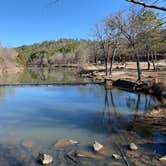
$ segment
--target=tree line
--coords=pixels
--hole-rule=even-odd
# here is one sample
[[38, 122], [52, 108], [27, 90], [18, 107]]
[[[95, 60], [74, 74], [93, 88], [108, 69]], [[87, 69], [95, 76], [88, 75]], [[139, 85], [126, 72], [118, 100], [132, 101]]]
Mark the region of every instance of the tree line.
[[155, 71], [157, 68], [156, 63], [160, 57], [165, 58], [166, 46], [166, 30], [163, 24], [163, 20], [158, 14], [151, 10], [139, 9], [133, 6], [126, 12], [118, 12], [113, 15], [106, 18], [101, 22], [96, 25], [94, 29], [94, 34], [95, 38], [98, 42], [98, 46], [97, 49], [101, 49], [102, 54], [104, 58], [105, 65], [106, 71], [106, 75], [111, 77], [112, 71], [112, 65], [114, 62], [116, 57], [122, 56], [125, 60], [129, 57], [136, 61], [138, 77], [138, 81], [142, 80], [141, 79], [141, 74], [140, 61], [142, 60], [147, 61], [148, 70], [150, 67], [150, 62], [151, 60]]
[[136, 63], [138, 75], [138, 81], [141, 80], [141, 71], [140, 62], [147, 62], [147, 69], [149, 70], [152, 63], [154, 70], [158, 70], [157, 62], [161, 59], [165, 59], [166, 47], [166, 33], [165, 20], [157, 13], [152, 10], [146, 10], [143, 8], [138, 8], [131, 6], [128, 10], [124, 11], [120, 11], [112, 15], [105, 18], [100, 22], [95, 25], [93, 30], [91, 34], [92, 40], [63, 39], [56, 41], [46, 41], [38, 44], [34, 44], [29, 46], [23, 46], [16, 48], [18, 54], [17, 61], [22, 64], [26, 66], [31, 65], [35, 65], [43, 67], [48, 67], [56, 65], [67, 64], [76, 64], [79, 66], [83, 66], [86, 64], [98, 64], [105, 65], [106, 70], [105, 71], [107, 77], [112, 77], [112, 67], [115, 62], [122, 63], [129, 61], [135, 61]]

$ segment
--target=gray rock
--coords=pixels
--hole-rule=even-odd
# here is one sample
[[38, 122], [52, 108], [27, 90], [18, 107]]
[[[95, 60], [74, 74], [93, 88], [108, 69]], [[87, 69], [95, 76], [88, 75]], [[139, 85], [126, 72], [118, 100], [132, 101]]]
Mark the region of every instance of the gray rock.
[[103, 148], [103, 145], [96, 141], [95, 142], [93, 145], [93, 147], [94, 151], [98, 152], [99, 151]]
[[166, 163], [166, 156], [164, 156], [158, 159], [161, 161], [165, 161]]
[[43, 165], [47, 165], [53, 162], [53, 157], [47, 154], [42, 154], [40, 152], [37, 158], [37, 161], [41, 164]]
[[121, 158], [121, 156], [117, 154], [113, 154], [112, 157], [117, 160], [120, 160]]
[[133, 150], [138, 150], [138, 148], [134, 143], [130, 143], [129, 148], [129, 149], [135, 151]]

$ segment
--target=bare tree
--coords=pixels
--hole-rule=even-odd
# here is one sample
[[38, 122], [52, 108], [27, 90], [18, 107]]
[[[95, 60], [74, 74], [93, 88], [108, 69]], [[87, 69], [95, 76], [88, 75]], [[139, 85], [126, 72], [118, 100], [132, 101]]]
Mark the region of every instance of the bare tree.
[[75, 54], [75, 56], [78, 66], [82, 68], [84, 66], [89, 63], [90, 50], [89, 49], [86, 43], [82, 43], [77, 50]]
[[109, 39], [110, 47], [110, 69], [109, 73], [110, 71], [109, 75], [112, 76], [112, 69], [114, 61], [114, 59], [116, 55], [117, 50], [119, 47], [119, 41], [121, 36], [121, 32], [116, 26], [113, 22], [109, 21], [112, 19], [114, 20], [114, 16], [112, 16], [105, 20], [106, 27], [108, 39]]
[[109, 57], [110, 45], [110, 41], [108, 37], [108, 33], [106, 32], [108, 32], [105, 26], [105, 24], [103, 24], [103, 22], [100, 24], [96, 24], [95, 29], [94, 27], [93, 35], [96, 39], [96, 41], [97, 41], [99, 45], [99, 49], [101, 50], [101, 53], [104, 58], [105, 68], [106, 70], [105, 71], [107, 78], [109, 75]]
[[137, 67], [138, 79], [136, 80], [140, 81], [141, 79], [141, 73], [140, 62], [138, 52], [136, 45], [136, 38], [139, 33], [139, 26], [138, 17], [141, 11], [137, 11], [136, 9], [132, 7], [130, 11], [127, 15], [124, 16], [121, 12], [117, 13], [114, 17], [114, 19], [110, 19], [109, 21], [111, 22], [108, 24], [111, 24], [115, 26], [127, 40], [129, 45], [129, 48], [130, 46], [132, 50], [135, 58], [136, 60]]
[[5, 48], [1, 46], [0, 47], [0, 70], [4, 71], [5, 73], [6, 69], [15, 67], [17, 66], [16, 62], [16, 58], [18, 54], [14, 49], [10, 48]]

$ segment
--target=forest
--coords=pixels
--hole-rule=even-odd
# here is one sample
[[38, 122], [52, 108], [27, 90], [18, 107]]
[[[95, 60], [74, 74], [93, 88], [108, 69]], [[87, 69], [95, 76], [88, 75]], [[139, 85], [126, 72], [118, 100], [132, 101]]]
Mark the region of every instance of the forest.
[[157, 62], [160, 60], [165, 59], [166, 47], [166, 33], [165, 20], [157, 13], [149, 9], [147, 10], [143, 8], [138, 8], [131, 6], [127, 12], [118, 12], [113, 15], [109, 16], [105, 18], [94, 26], [90, 33], [90, 40], [72, 39], [60, 39], [56, 41], [46, 41], [28, 46], [26, 45], [16, 48], [18, 55], [16, 59], [18, 63], [24, 66], [52, 67], [60, 65], [70, 65], [77, 66], [81, 67], [88, 64], [99, 65], [105, 65], [105, 72], [107, 76], [110, 76], [112, 71], [112, 65], [116, 62], [120, 63], [124, 63], [128, 61], [136, 62], [138, 74], [138, 80], [142, 79], [141, 78], [141, 73], [140, 62], [147, 62], [147, 69], [149, 70], [152, 63], [154, 70], [157, 70]]

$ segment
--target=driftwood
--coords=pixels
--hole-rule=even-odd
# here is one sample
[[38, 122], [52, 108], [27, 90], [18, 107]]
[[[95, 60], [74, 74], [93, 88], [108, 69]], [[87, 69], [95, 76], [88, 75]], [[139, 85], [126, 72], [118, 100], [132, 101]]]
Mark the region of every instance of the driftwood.
[[116, 146], [119, 151], [120, 152], [123, 159], [126, 165], [126, 166], [130, 166], [124, 153], [120, 147], [116, 142], [115, 144]]
[[66, 155], [72, 162], [77, 163], [77, 160], [73, 157], [73, 153], [75, 152], [71, 151], [66, 154]]

